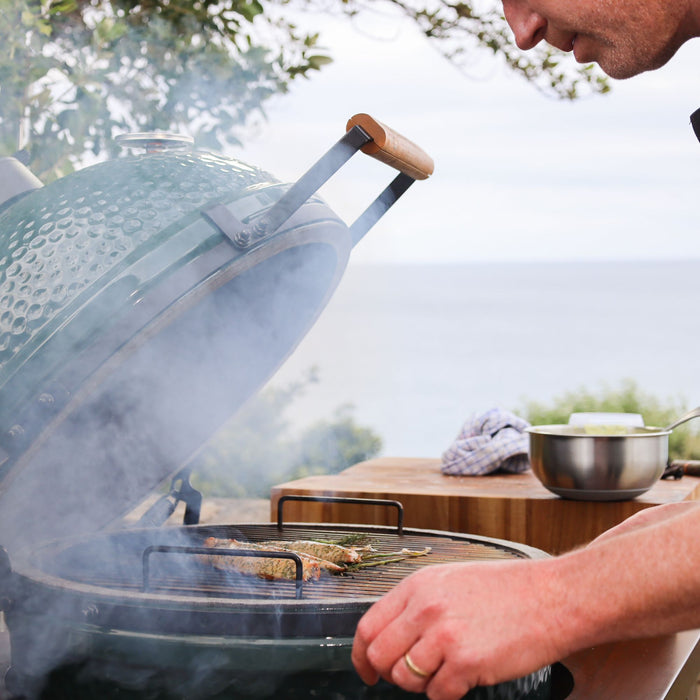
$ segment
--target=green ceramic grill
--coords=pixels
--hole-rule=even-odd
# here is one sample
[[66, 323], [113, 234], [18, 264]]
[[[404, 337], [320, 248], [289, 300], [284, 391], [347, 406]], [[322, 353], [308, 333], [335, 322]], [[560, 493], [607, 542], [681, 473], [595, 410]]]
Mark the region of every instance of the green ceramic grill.
[[[345, 133], [295, 184], [283, 184], [259, 169], [220, 155], [197, 151], [187, 141], [168, 134], [139, 134], [122, 137], [129, 155], [84, 169], [43, 187], [17, 163], [3, 181], [6, 192], [0, 215], [0, 542], [8, 550], [51, 537], [76, 534], [104, 527], [181, 467], [190, 455], [272, 375], [316, 320], [338, 284], [353, 246], [416, 179], [429, 176], [433, 163], [418, 147], [366, 115], [357, 115], [348, 122]], [[400, 171], [355, 223], [348, 226], [315, 194], [321, 185], [361, 148]], [[24, 504], [39, 504], [44, 517], [36, 519]]]

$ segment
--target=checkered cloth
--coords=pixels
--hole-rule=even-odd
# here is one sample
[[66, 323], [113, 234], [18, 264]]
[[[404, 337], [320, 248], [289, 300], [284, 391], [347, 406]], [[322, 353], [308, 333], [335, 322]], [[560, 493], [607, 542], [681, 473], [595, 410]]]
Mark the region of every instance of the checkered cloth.
[[493, 409], [481, 415], [473, 417], [465, 423], [454, 443], [442, 454], [441, 472], [448, 475], [483, 475], [499, 470], [515, 473], [523, 472], [529, 469], [528, 448], [528, 435], [523, 431], [530, 425], [527, 421], [501, 409]]

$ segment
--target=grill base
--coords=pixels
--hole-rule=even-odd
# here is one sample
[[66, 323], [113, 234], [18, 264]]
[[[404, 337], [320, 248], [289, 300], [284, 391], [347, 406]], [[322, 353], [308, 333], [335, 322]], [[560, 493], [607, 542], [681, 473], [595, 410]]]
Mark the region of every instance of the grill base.
[[[301, 673], [285, 676], [276, 676], [266, 672], [254, 675], [233, 677], [215, 676], [186, 672], [171, 672], [165, 675], [154, 673], [153, 669], [100, 664], [90, 661], [63, 666], [54, 671], [38, 694], [37, 700], [171, 700], [261, 700], [274, 698], [288, 700], [419, 700], [428, 696], [406, 692], [383, 681], [372, 687], [366, 687], [353, 671], [327, 673]], [[465, 696], [465, 700], [554, 700], [565, 695], [553, 695], [553, 685], [561, 685], [549, 668], [523, 678], [489, 687], [474, 688]], [[11, 672], [9, 676], [18, 690], [22, 690], [22, 677]], [[563, 668], [557, 675], [567, 673]]]

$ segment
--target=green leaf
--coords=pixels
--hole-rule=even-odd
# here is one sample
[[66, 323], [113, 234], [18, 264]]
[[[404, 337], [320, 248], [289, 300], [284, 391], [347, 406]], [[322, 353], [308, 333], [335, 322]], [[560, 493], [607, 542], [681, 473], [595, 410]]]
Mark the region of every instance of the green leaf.
[[256, 16], [263, 14], [263, 8], [260, 3], [255, 0], [243, 4], [237, 8], [238, 11], [247, 21], [252, 22]]
[[66, 14], [74, 12], [78, 7], [77, 0], [53, 0], [49, 7], [49, 13], [53, 15], [53, 14], [62, 13]]
[[328, 56], [320, 55], [315, 55], [307, 57], [307, 61], [310, 67], [316, 70], [320, 70], [324, 65], [327, 65], [333, 62], [333, 59]]

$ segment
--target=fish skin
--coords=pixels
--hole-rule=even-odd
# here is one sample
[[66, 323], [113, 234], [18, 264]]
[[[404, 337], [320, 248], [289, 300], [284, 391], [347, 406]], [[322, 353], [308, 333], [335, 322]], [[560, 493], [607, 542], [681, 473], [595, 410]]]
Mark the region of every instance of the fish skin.
[[[243, 574], [254, 575], [267, 580], [274, 580], [281, 579], [296, 580], [296, 565], [293, 560], [278, 558], [212, 555], [202, 555], [202, 560], [220, 570], [236, 571]], [[209, 537], [204, 542], [205, 547], [224, 549], [245, 549], [253, 551], [278, 551], [272, 548], [261, 547], [253, 543]], [[302, 577], [304, 581], [315, 580], [320, 577], [321, 566], [319, 562], [302, 554], [298, 554], [302, 561]]]
[[336, 564], [359, 563], [362, 559], [362, 549], [355, 547], [346, 547], [339, 545], [322, 543], [304, 540], [289, 541], [271, 541], [264, 543], [279, 548], [297, 552], [305, 553]]

